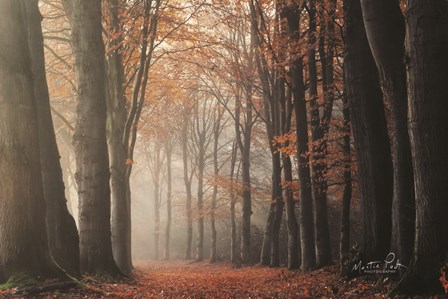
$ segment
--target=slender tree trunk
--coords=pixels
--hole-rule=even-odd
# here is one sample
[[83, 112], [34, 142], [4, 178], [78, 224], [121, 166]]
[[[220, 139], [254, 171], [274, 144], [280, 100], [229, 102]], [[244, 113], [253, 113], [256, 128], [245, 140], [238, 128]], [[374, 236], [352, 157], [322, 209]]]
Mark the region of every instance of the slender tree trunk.
[[414, 186], [411, 154], [407, 124], [407, 110], [406, 73], [404, 62], [404, 48], [405, 28], [404, 19], [400, 9], [400, 4], [398, 0], [393, 1], [387, 0], [362, 0], [361, 3], [366, 31], [371, 50], [377, 66], [383, 91], [385, 104], [390, 110], [389, 124], [393, 167], [393, 179], [392, 230], [392, 240], [391, 249], [397, 256], [403, 264], [408, 264], [412, 255], [414, 238], [415, 224]]
[[237, 231], [236, 224], [235, 207], [237, 199], [237, 194], [235, 189], [234, 180], [235, 168], [237, 151], [237, 147], [235, 143], [233, 144], [232, 154], [230, 170], [230, 209], [231, 233], [230, 256], [230, 260], [233, 265], [239, 265], [239, 256], [237, 252], [237, 234], [236, 229]]
[[448, 91], [447, 87], [448, 77], [448, 59], [446, 55], [448, 51], [448, 2], [440, 0], [417, 0], [408, 2], [406, 25], [406, 61], [408, 81], [409, 119], [409, 133], [413, 160], [415, 191], [416, 215], [416, 229], [414, 251], [410, 266], [399, 290], [411, 294], [419, 293], [424, 294], [443, 293], [439, 279], [441, 267], [447, 262], [448, 243], [448, 195], [446, 171], [448, 167], [448, 159], [446, 154], [448, 150], [448, 136], [446, 112], [448, 108]]
[[[249, 78], [244, 78], [247, 80], [244, 85], [245, 99], [245, 104], [244, 108], [245, 118], [243, 137], [245, 141], [237, 140], [240, 146], [241, 156], [241, 167], [243, 188], [242, 195], [242, 200], [243, 204], [242, 209], [243, 213], [242, 218], [241, 251], [241, 259], [242, 263], [248, 263], [252, 260], [251, 253], [251, 225], [252, 205], [252, 199], [250, 169], [250, 159], [251, 141], [253, 121], [253, 109], [252, 102], [253, 86]], [[247, 73], [251, 76], [254, 70], [254, 52], [256, 33], [254, 26], [251, 26], [251, 41], [248, 56], [248, 60]], [[239, 126], [240, 124], [239, 119], [235, 124], [236, 127], [237, 137], [241, 136]], [[237, 103], [239, 109], [241, 103]], [[237, 117], [239, 118], [239, 112]]]
[[37, 0], [31, 0], [25, 2], [26, 13], [31, 61], [31, 65], [34, 81], [34, 92], [37, 110], [39, 138], [39, 145], [44, 196], [46, 204], [46, 220], [48, 239], [51, 255], [58, 264], [70, 274], [75, 276], [79, 275], [79, 239], [75, 221], [68, 211], [61, 166], [59, 159], [60, 157], [56, 141], [52, 119], [49, 98], [45, 69], [45, 64], [43, 38], [41, 24], [42, 17], [39, 11]]
[[104, 44], [102, 40], [101, 9], [101, 0], [83, 1], [77, 0], [70, 3], [71, 7], [70, 19], [75, 61], [77, 84], [77, 116], [75, 132], [73, 136], [76, 154], [76, 162], [77, 168], [76, 177], [80, 202], [79, 209], [80, 255], [81, 272], [89, 274], [102, 275], [106, 274], [115, 275], [120, 272], [114, 261], [112, 251], [110, 217], [110, 190], [109, 181], [110, 177], [106, 133], [105, 54]]
[[188, 118], [184, 116], [184, 122], [182, 130], [182, 148], [183, 170], [184, 174], [183, 175], [184, 182], [186, 190], [186, 203], [187, 225], [187, 244], [186, 248], [185, 259], [191, 259], [191, 253], [193, 234], [192, 204], [192, 200], [191, 179], [189, 174], [188, 161]]
[[154, 147], [155, 147], [153, 159], [154, 163], [151, 170], [153, 177], [153, 200], [154, 222], [153, 234], [154, 238], [153, 240], [154, 242], [153, 246], [154, 250], [154, 259], [157, 260], [160, 258], [159, 252], [161, 223], [160, 222], [160, 210], [161, 176], [162, 167], [161, 154], [161, 148], [159, 142], [156, 141]]
[[199, 148], [198, 161], [198, 178], [197, 205], [198, 217], [197, 221], [198, 231], [196, 247], [196, 261], [202, 261], [204, 258], [204, 198], [204, 193], [203, 186], [205, 166], [205, 153], [204, 142], [205, 140], [200, 137], [200, 140]]
[[[315, 267], [316, 261], [314, 242], [313, 215], [313, 210], [310, 171], [308, 130], [306, 104], [304, 96], [305, 90], [303, 80], [303, 67], [301, 58], [295, 55], [296, 59], [292, 61], [289, 73], [292, 91], [294, 98], [296, 119], [297, 153], [298, 165], [298, 172], [300, 187], [300, 214], [299, 218], [300, 228], [300, 238], [302, 261], [301, 269], [309, 270]], [[300, 11], [296, 4], [290, 4], [285, 7], [285, 14], [287, 18], [288, 32], [290, 36], [292, 45], [299, 43], [300, 21]]]
[[[313, 0], [310, 4], [309, 15], [310, 21], [309, 40], [310, 48], [308, 52], [310, 105], [311, 111], [312, 147], [312, 177], [314, 201], [315, 234], [316, 254], [316, 262], [319, 267], [324, 266], [331, 263], [331, 254], [327, 210], [327, 178], [326, 180], [327, 166], [325, 160], [327, 153], [327, 135], [329, 128], [334, 98], [330, 86], [332, 87], [333, 69], [333, 59], [331, 43], [328, 43], [329, 53], [325, 49], [326, 34], [321, 33], [319, 40], [319, 52], [322, 64], [322, 69], [321, 67], [324, 102], [324, 112], [322, 117], [320, 116], [317, 91], [318, 87], [316, 57], [316, 2]], [[333, 25], [330, 21], [327, 27], [325, 21], [325, 12], [321, 10], [321, 31], [328, 29], [330, 36]], [[333, 8], [335, 3], [331, 3]], [[332, 13], [333, 9], [329, 12]]]
[[344, 187], [342, 197], [341, 228], [340, 226], [340, 255], [341, 269], [342, 271], [343, 262], [347, 255], [349, 251], [350, 245], [350, 207], [352, 196], [352, 188], [351, 165], [351, 149], [350, 138], [351, 140], [350, 115], [349, 106], [346, 95], [344, 93], [343, 98], [343, 111], [344, 123], [343, 130], [344, 134], [343, 139], [343, 161], [344, 173], [343, 171]]
[[[299, 228], [296, 215], [295, 208], [296, 203], [294, 197], [292, 167], [291, 159], [288, 153], [283, 152], [282, 155], [284, 178], [285, 184], [284, 191], [288, 236], [288, 261], [287, 263], [288, 269], [298, 269], [301, 263], [299, 253], [300, 242], [299, 239]], [[288, 88], [284, 100], [281, 104], [281, 120], [282, 134], [289, 134], [291, 129], [292, 112], [293, 108], [292, 101], [292, 93], [290, 88]], [[286, 148], [290, 145], [288, 140], [284, 145]]]
[[131, 245], [129, 241], [131, 232], [130, 221], [131, 210], [130, 203], [126, 188], [126, 147], [123, 142], [123, 138], [127, 115], [125, 99], [123, 88], [123, 82], [124, 78], [121, 53], [121, 47], [122, 37], [120, 31], [121, 29], [119, 17], [120, 9], [118, 0], [105, 1], [110, 19], [108, 33], [110, 35], [106, 60], [107, 89], [106, 93], [107, 97], [107, 122], [108, 146], [111, 178], [110, 182], [111, 192], [111, 226], [113, 255], [118, 267], [125, 273], [130, 273], [132, 270]]
[[361, 7], [359, 1], [345, 1], [344, 5], [345, 15], [345, 48], [344, 67], [348, 100], [350, 107], [350, 112], [358, 163], [361, 193], [361, 201], [363, 212], [363, 240], [361, 256], [362, 260], [383, 260], [389, 251], [391, 236], [392, 173], [392, 167], [389, 142], [381, 91], [376, 67], [369, 47], [362, 19]]
[[[165, 239], [164, 260], [170, 260], [170, 235], [171, 231], [172, 211], [172, 153], [171, 144], [167, 144], [165, 149], [166, 153], [167, 173], [167, 217], [165, 231]], [[170, 140], [167, 142], [169, 143], [172, 141]]]
[[272, 226], [271, 230], [271, 237], [272, 239], [271, 244], [271, 248], [270, 267], [280, 267], [280, 229], [282, 221], [282, 217], [284, 208], [284, 203], [282, 193], [281, 170], [281, 162], [280, 153], [275, 153], [273, 159], [273, 191], [275, 203], [275, 212]]
[[[213, 158], [214, 176], [216, 181], [219, 174], [218, 158], [219, 140], [221, 130], [221, 126], [222, 108], [219, 106], [215, 112], [214, 119], [214, 128], [213, 135], [214, 139], [213, 146]], [[210, 263], [216, 262], [216, 253], [217, 233], [215, 223], [215, 218], [216, 204], [218, 193], [218, 186], [215, 182], [213, 189], [212, 199], [211, 204], [211, 238], [210, 259]]]
[[26, 1], [16, 0], [6, 0], [0, 2], [0, 114], [0, 203], [1, 207], [0, 212], [0, 283], [11, 281], [10, 287], [20, 286], [20, 277], [28, 276], [35, 279], [44, 280], [48, 278], [54, 278], [61, 275], [52, 260], [49, 249], [45, 223], [45, 204], [40, 161], [38, 133], [38, 120], [35, 101], [33, 75], [26, 26], [27, 22], [24, 9]]

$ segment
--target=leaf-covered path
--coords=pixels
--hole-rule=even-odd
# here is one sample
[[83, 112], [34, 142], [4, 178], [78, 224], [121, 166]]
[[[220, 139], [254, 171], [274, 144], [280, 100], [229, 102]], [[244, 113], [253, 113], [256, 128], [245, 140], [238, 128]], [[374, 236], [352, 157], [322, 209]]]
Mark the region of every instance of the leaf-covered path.
[[336, 266], [329, 267], [311, 272], [289, 271], [284, 268], [271, 268], [258, 266], [234, 268], [227, 264], [220, 263], [214, 264], [178, 261], [160, 262], [141, 263], [137, 265], [135, 273], [135, 280], [116, 283], [108, 283], [86, 278], [87, 288], [76, 288], [71, 290], [40, 294], [39, 298], [345, 298], [386, 297], [387, 289], [374, 287], [374, 280], [369, 281], [364, 278], [347, 281], [341, 280], [338, 275]]

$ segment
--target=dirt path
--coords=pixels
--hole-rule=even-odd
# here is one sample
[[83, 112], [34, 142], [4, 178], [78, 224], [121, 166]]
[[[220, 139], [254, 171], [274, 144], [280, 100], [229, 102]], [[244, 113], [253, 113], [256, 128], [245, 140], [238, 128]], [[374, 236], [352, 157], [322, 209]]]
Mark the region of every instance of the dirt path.
[[125, 281], [118, 283], [99, 282], [93, 279], [87, 278], [87, 288], [82, 288], [73, 289], [68, 292], [56, 292], [43, 294], [38, 298], [348, 298], [383, 297], [388, 290], [378, 291], [373, 286], [373, 281], [368, 282], [364, 279], [346, 282], [339, 279], [336, 267], [329, 267], [311, 272], [289, 271], [284, 268], [270, 268], [257, 266], [237, 268], [233, 268], [227, 264], [219, 263], [211, 265], [205, 262], [200, 263], [181, 261], [171, 262], [153, 262], [139, 263], [136, 268], [134, 281]]

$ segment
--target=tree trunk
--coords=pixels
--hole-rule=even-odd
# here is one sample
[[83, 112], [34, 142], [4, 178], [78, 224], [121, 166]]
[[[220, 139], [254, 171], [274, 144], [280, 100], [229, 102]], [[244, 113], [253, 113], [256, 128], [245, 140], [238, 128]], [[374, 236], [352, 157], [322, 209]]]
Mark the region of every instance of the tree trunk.
[[199, 152], [198, 157], [198, 177], [197, 206], [198, 216], [197, 223], [198, 231], [196, 247], [196, 261], [202, 261], [204, 257], [204, 206], [204, 193], [203, 186], [205, 166], [205, 152], [204, 143], [202, 138], [200, 138], [204, 136], [200, 136]]
[[[170, 260], [170, 235], [171, 231], [172, 211], [172, 153], [171, 144], [167, 144], [165, 148], [167, 165], [167, 218], [166, 222], [165, 233], [164, 260]], [[170, 139], [167, 143], [171, 143]]]
[[34, 92], [36, 104], [38, 122], [39, 144], [43, 188], [46, 205], [46, 222], [49, 246], [51, 254], [56, 262], [71, 275], [79, 276], [79, 239], [75, 221], [68, 211], [61, 166], [59, 159], [60, 157], [57, 145], [51, 113], [47, 83], [45, 71], [45, 64], [43, 38], [41, 24], [42, 17], [39, 11], [37, 0], [25, 1], [25, 3], [32, 73], [34, 80]]
[[237, 252], [237, 241], [236, 224], [235, 207], [237, 199], [237, 194], [235, 189], [234, 180], [235, 169], [237, 150], [236, 144], [234, 142], [232, 150], [232, 155], [230, 169], [230, 209], [231, 233], [230, 256], [230, 260], [233, 265], [239, 265], [239, 256]]
[[343, 130], [344, 134], [343, 139], [343, 161], [344, 173], [343, 171], [344, 187], [342, 197], [341, 228], [340, 226], [340, 254], [341, 270], [342, 268], [343, 262], [350, 249], [350, 207], [352, 196], [352, 188], [351, 165], [351, 149], [350, 138], [351, 140], [350, 116], [349, 105], [347, 101], [347, 97], [344, 93], [343, 98], [343, 115], [344, 119]]
[[[288, 237], [288, 260], [287, 265], [288, 269], [298, 269], [301, 263], [299, 253], [299, 249], [300, 245], [299, 240], [299, 229], [295, 209], [296, 203], [294, 197], [292, 167], [291, 159], [288, 153], [283, 152], [282, 155], [284, 178], [285, 183], [284, 192]], [[289, 134], [291, 129], [292, 112], [293, 108], [292, 99], [292, 93], [290, 88], [288, 88], [284, 100], [281, 104], [281, 120], [282, 134]], [[286, 148], [290, 145], [288, 140], [284, 145]]]
[[120, 9], [118, 0], [113, 0], [105, 2], [110, 21], [108, 31], [109, 37], [108, 49], [106, 58], [107, 90], [107, 136], [111, 177], [110, 181], [111, 193], [111, 226], [113, 255], [118, 267], [125, 273], [130, 273], [132, 269], [131, 246], [130, 242], [131, 234], [130, 220], [131, 214], [130, 199], [127, 195], [126, 172], [126, 147], [123, 142], [123, 138], [127, 114], [125, 97], [123, 87], [124, 77], [121, 53], [121, 47], [122, 37], [120, 33], [121, 28], [119, 17]]
[[101, 9], [101, 0], [83, 1], [77, 0], [71, 2], [72, 8], [70, 15], [70, 19], [75, 61], [77, 84], [77, 116], [75, 132], [73, 138], [75, 147], [77, 171], [76, 176], [79, 199], [80, 261], [82, 273], [100, 275], [116, 275], [120, 272], [113, 258], [111, 241], [110, 210], [110, 190], [109, 181], [110, 177], [106, 133], [105, 54], [104, 44], [102, 40]]
[[448, 169], [448, 159], [446, 154], [448, 150], [448, 136], [446, 112], [448, 108], [448, 91], [447, 87], [448, 79], [448, 17], [448, 2], [440, 0], [415, 0], [408, 3], [408, 10], [406, 22], [406, 59], [408, 82], [409, 123], [409, 132], [413, 160], [415, 191], [416, 215], [416, 229], [414, 251], [410, 266], [402, 284], [401, 292], [429, 294], [437, 292], [442, 293], [441, 284], [439, 280], [441, 268], [447, 259], [448, 245], [448, 195], [446, 170]]
[[6, 0], [0, 2], [0, 77], [0, 157], [0, 273], [0, 284], [9, 280], [13, 283], [7, 287], [20, 286], [20, 278], [24, 279], [31, 278], [42, 280], [49, 278], [54, 278], [61, 275], [52, 260], [49, 249], [45, 223], [45, 204], [40, 161], [38, 133], [38, 120], [35, 101], [33, 81], [24, 7], [26, 1]]
[[398, 0], [393, 1], [387, 0], [362, 0], [361, 2], [364, 20], [368, 41], [379, 72], [386, 107], [390, 110], [389, 124], [393, 167], [393, 187], [392, 222], [392, 240], [391, 249], [404, 265], [409, 264], [413, 249], [415, 226], [414, 184], [413, 179], [412, 161], [407, 124], [406, 72], [404, 62], [404, 48], [405, 28], [404, 19], [400, 9], [400, 4]]
[[[309, 15], [310, 21], [309, 40], [310, 48], [308, 54], [309, 76], [309, 85], [311, 116], [312, 141], [312, 178], [314, 201], [315, 234], [316, 256], [316, 262], [319, 267], [327, 265], [331, 262], [331, 254], [327, 210], [327, 167], [325, 159], [327, 154], [327, 137], [332, 111], [334, 97], [332, 88], [333, 82], [333, 64], [332, 43], [330, 42], [333, 26], [332, 20], [327, 26], [325, 23], [325, 11], [321, 10], [321, 31], [319, 41], [319, 50], [322, 66], [321, 70], [324, 102], [324, 114], [320, 116], [317, 91], [318, 85], [316, 58], [316, 1], [310, 3]], [[327, 28], [329, 37], [328, 48], [328, 54], [325, 44], [327, 34], [325, 29]], [[331, 6], [330, 17], [333, 12], [335, 6], [334, 2], [330, 2]]]
[[273, 198], [275, 202], [275, 208], [274, 217], [271, 229], [271, 246], [270, 267], [280, 267], [280, 230], [282, 221], [282, 217], [284, 208], [284, 203], [282, 193], [281, 170], [281, 162], [280, 153], [276, 152], [278, 153], [273, 154], [273, 171], [272, 178]]
[[[300, 214], [299, 218], [300, 228], [300, 238], [302, 261], [302, 270], [309, 270], [315, 267], [316, 261], [314, 242], [312, 193], [311, 186], [309, 153], [308, 152], [309, 146], [306, 104], [304, 96], [305, 91], [303, 80], [303, 67], [301, 58], [297, 57], [292, 63], [289, 73], [292, 91], [294, 98], [296, 118], [297, 156], [299, 166], [298, 172], [300, 187]], [[300, 11], [296, 4], [291, 4], [285, 7], [285, 14], [287, 18], [288, 32], [292, 41], [292, 45], [298, 43], [300, 38], [299, 34], [300, 30]]]
[[[251, 141], [253, 122], [253, 108], [252, 104], [253, 86], [250, 77], [244, 82], [245, 102], [244, 110], [245, 116], [244, 131], [243, 133], [244, 141], [239, 140], [241, 135], [240, 130], [239, 112], [237, 113], [238, 121], [235, 122], [236, 133], [238, 142], [240, 146], [241, 156], [241, 170], [243, 187], [242, 196], [242, 213], [243, 211], [242, 220], [241, 249], [241, 259], [242, 263], [248, 263], [252, 260], [251, 253], [251, 225], [252, 205], [252, 190], [250, 172], [250, 159]], [[251, 41], [248, 56], [247, 74], [252, 75], [254, 70], [254, 49], [256, 42], [256, 28], [251, 25]], [[241, 105], [240, 101], [237, 104], [239, 110]]]
[[156, 141], [154, 146], [155, 148], [153, 158], [154, 163], [151, 171], [153, 178], [153, 203], [154, 221], [153, 234], [154, 240], [153, 238], [154, 258], [155, 260], [159, 260], [160, 256], [159, 254], [160, 234], [161, 227], [160, 220], [160, 211], [161, 175], [162, 167], [161, 154], [161, 150], [160, 143]]
[[381, 90], [378, 78], [378, 74], [368, 43], [362, 19], [361, 7], [359, 1], [346, 1], [344, 5], [345, 13], [345, 63], [344, 67], [348, 100], [350, 107], [350, 112], [358, 163], [363, 214], [363, 240], [361, 256], [362, 260], [383, 260], [389, 251], [391, 236], [392, 173], [392, 167], [389, 142]]
[[182, 148], [183, 170], [184, 174], [183, 175], [184, 182], [186, 190], [186, 203], [187, 225], [187, 243], [185, 255], [185, 259], [191, 259], [191, 253], [193, 234], [192, 204], [191, 176], [189, 175], [188, 164], [188, 117], [184, 114], [184, 122], [182, 130]]
[[[219, 175], [218, 156], [219, 144], [219, 140], [221, 129], [221, 125], [222, 109], [220, 105], [215, 112], [214, 119], [213, 138], [214, 136], [213, 149], [213, 158], [214, 176], [215, 181]], [[218, 193], [218, 186], [216, 182], [215, 182], [213, 187], [213, 191], [211, 203], [211, 238], [210, 259], [210, 263], [216, 262], [216, 253], [217, 233], [215, 223], [215, 217], [216, 205]]]

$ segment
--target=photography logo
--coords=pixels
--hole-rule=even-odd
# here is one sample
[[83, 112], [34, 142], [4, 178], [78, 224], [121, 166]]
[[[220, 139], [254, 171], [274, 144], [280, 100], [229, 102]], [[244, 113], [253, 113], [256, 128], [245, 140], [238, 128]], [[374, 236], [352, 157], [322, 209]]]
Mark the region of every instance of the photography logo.
[[395, 253], [389, 253], [383, 261], [372, 261], [365, 263], [361, 260], [354, 265], [351, 272], [358, 271], [361, 275], [370, 274], [389, 274], [391, 275], [399, 273], [401, 269], [407, 269], [407, 267], [400, 263], [399, 259], [396, 259]]

